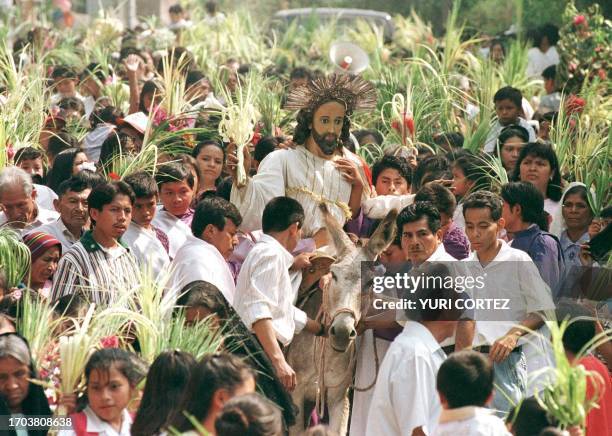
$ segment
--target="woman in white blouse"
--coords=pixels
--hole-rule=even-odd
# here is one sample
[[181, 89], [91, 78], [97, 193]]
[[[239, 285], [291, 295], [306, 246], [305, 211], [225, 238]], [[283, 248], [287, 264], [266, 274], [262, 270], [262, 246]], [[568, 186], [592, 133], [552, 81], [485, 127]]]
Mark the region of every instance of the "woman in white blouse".
[[528, 58], [527, 73], [528, 77], [539, 77], [546, 68], [552, 65], [557, 65], [559, 62], [559, 56], [555, 46], [559, 38], [557, 27], [551, 24], [546, 24], [537, 30], [534, 40], [534, 47], [530, 48], [528, 52]]

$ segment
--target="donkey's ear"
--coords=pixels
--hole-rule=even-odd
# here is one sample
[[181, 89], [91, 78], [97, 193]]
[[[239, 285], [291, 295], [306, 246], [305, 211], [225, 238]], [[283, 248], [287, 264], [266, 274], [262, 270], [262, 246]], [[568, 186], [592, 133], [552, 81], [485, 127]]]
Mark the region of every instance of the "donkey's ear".
[[393, 208], [387, 215], [377, 228], [370, 239], [366, 247], [363, 248], [363, 252], [367, 258], [373, 260], [392, 243], [396, 235], [397, 228], [396, 223], [396, 219], [398, 215], [398, 211]]
[[323, 215], [327, 230], [331, 238], [336, 249], [336, 259], [340, 260], [346, 258], [354, 249], [354, 245], [350, 239], [343, 230], [338, 222], [329, 211], [327, 205], [324, 203], [320, 203], [319, 207]]

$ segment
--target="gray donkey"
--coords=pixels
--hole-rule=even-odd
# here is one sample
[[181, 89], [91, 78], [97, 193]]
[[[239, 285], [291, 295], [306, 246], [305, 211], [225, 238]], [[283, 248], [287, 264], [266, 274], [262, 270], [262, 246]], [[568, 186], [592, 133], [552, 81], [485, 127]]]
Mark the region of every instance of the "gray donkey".
[[299, 410], [295, 424], [290, 430], [290, 435], [301, 435], [305, 429], [305, 415], [311, 410], [305, 407], [315, 405], [322, 411], [327, 403], [330, 428], [339, 435], [344, 436], [347, 431], [349, 412], [348, 390], [353, 381], [355, 366], [355, 341], [357, 334], [356, 326], [369, 303], [366, 294], [362, 299], [361, 282], [361, 262], [373, 261], [395, 238], [397, 210], [391, 211], [381, 223], [365, 247], [358, 250], [323, 204], [322, 208], [327, 227], [337, 252], [336, 260], [330, 268], [332, 278], [323, 290], [319, 289], [312, 293], [303, 304], [302, 308], [312, 320], [316, 317], [329, 325], [328, 338], [319, 338], [305, 332], [296, 335], [287, 352], [287, 361], [297, 374], [297, 386], [291, 397]]

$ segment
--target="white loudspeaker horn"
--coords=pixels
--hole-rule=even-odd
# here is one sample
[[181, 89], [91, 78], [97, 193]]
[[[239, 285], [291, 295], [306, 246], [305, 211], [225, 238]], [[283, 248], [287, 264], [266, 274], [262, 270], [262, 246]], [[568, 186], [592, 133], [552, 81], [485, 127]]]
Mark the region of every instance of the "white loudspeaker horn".
[[351, 74], [358, 74], [365, 70], [369, 65], [369, 58], [366, 52], [362, 48], [355, 44], [347, 42], [337, 42], [331, 45], [329, 56], [331, 61], [335, 66], [337, 71], [339, 72]]

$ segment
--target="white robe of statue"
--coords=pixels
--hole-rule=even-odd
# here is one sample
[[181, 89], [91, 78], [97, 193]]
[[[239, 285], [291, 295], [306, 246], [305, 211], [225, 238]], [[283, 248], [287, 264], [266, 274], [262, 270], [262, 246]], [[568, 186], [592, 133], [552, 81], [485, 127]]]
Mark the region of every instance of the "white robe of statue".
[[[317, 205], [323, 200], [332, 214], [342, 226], [350, 216], [349, 202], [351, 193], [351, 186], [336, 167], [333, 160], [327, 160], [316, 156], [300, 145], [296, 149], [278, 150], [271, 153], [261, 162], [257, 174], [249, 179], [245, 187], [239, 188], [234, 184], [231, 194], [231, 202], [237, 206], [243, 218], [241, 229], [246, 232], [261, 229], [262, 215], [265, 205], [276, 196], [288, 196], [299, 201], [304, 209], [306, 219], [303, 226], [303, 237], [307, 238], [313, 236], [317, 231], [325, 226], [322, 214]], [[357, 156], [343, 148], [343, 156], [356, 162], [364, 181], [362, 165]]]

